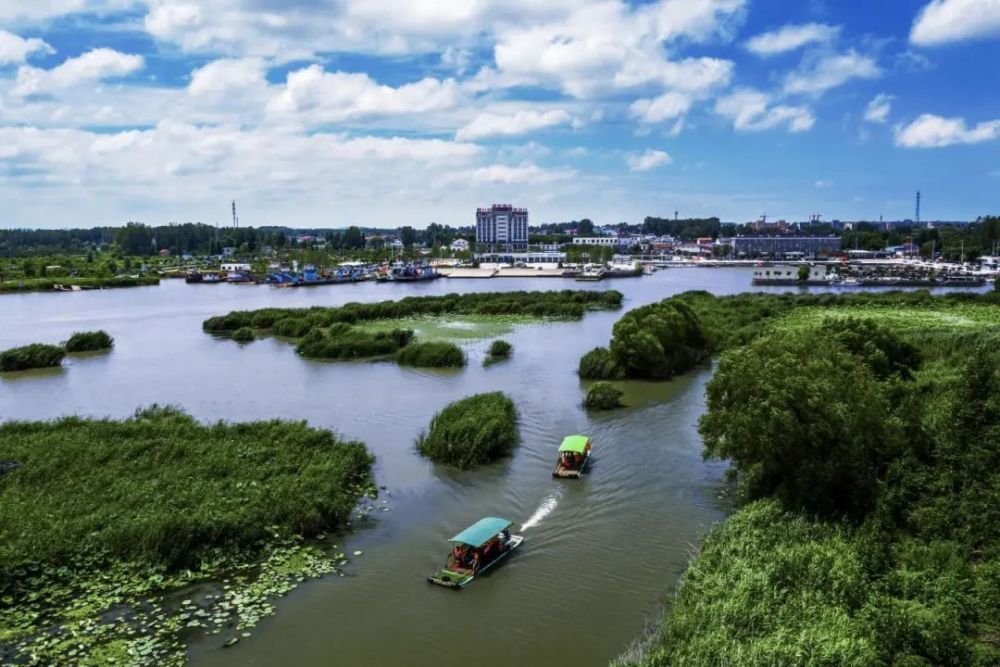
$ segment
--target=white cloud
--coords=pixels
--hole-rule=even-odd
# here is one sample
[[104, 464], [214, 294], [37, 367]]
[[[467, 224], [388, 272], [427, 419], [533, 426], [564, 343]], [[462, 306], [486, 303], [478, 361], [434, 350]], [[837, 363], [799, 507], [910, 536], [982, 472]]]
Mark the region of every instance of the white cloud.
[[895, 130], [895, 140], [897, 146], [911, 148], [923, 148], [944, 147], [959, 144], [974, 144], [997, 139], [1000, 135], [1000, 120], [982, 122], [969, 128], [963, 118], [947, 118], [930, 114], [923, 114], [907, 126], [898, 126]]
[[13, 94], [21, 97], [47, 94], [60, 90], [101, 80], [128, 75], [142, 68], [145, 60], [140, 56], [122, 53], [108, 48], [99, 48], [87, 52], [75, 58], [71, 58], [54, 68], [46, 70], [24, 65], [19, 68]]
[[691, 101], [689, 97], [675, 91], [671, 91], [652, 99], [637, 99], [630, 107], [630, 114], [644, 123], [658, 123], [668, 120], [676, 119], [684, 115], [691, 108]]
[[37, 54], [51, 54], [55, 52], [53, 48], [43, 40], [38, 38], [31, 38], [25, 39], [13, 33], [0, 29], [0, 66], [11, 64], [19, 64], [25, 62], [28, 57]]
[[910, 43], [919, 46], [934, 46], [951, 42], [1000, 35], [1000, 0], [933, 0], [922, 9], [915, 19], [910, 34]]
[[191, 79], [188, 89], [189, 94], [196, 97], [223, 98], [251, 89], [261, 89], [267, 86], [264, 60], [256, 58], [245, 59], [221, 59], [211, 62], [192, 72]]
[[758, 35], [748, 40], [745, 44], [746, 49], [757, 55], [766, 57], [798, 49], [810, 43], [825, 42], [832, 41], [837, 35], [839, 31], [838, 27], [815, 23], [797, 25], [791, 24], [784, 26], [777, 30]]
[[815, 123], [815, 119], [808, 107], [800, 106], [777, 105], [771, 106], [771, 96], [753, 89], [740, 89], [717, 100], [715, 107], [716, 113], [732, 120], [734, 129], [741, 131], [762, 131], [785, 125], [789, 131], [795, 133], [810, 130]]
[[376, 83], [365, 73], [326, 72], [319, 64], [288, 73], [285, 87], [269, 102], [267, 111], [271, 117], [298, 120], [309, 123], [339, 122], [366, 117], [419, 113], [450, 108], [456, 105], [459, 98], [458, 87], [453, 79], [441, 81], [430, 77], [394, 88]]
[[647, 149], [641, 153], [628, 154], [625, 159], [630, 171], [635, 172], [642, 172], [651, 170], [661, 166], [672, 164], [672, 159], [670, 155], [663, 151], [651, 149]]
[[481, 139], [494, 136], [514, 136], [528, 133], [533, 131], [571, 122], [572, 118], [565, 110], [559, 109], [545, 111], [521, 110], [509, 115], [500, 115], [492, 113], [482, 113], [478, 115], [470, 122], [456, 132], [456, 139], [460, 141]]
[[874, 123], [885, 123], [891, 110], [891, 105], [894, 98], [892, 95], [881, 93], [868, 102], [864, 116], [866, 121]]
[[784, 88], [785, 92], [791, 94], [819, 94], [856, 78], [865, 79], [873, 79], [881, 76], [881, 70], [873, 59], [851, 50], [846, 53], [826, 56], [805, 64], [796, 71], [789, 74], [785, 79]]
[[103, 14], [131, 7], [138, 4], [140, 0], [3, 0], [0, 4], [0, 21], [37, 21], [85, 11], [99, 14]]
[[831, 187], [835, 184], [830, 180], [825, 180], [821, 179], [814, 182], [814, 187], [818, 189], [826, 189]]
[[497, 184], [528, 183], [537, 184], [570, 179], [574, 177], [576, 172], [570, 169], [561, 169], [547, 170], [530, 163], [519, 166], [510, 166], [498, 164], [476, 169], [465, 175], [455, 175], [451, 180], [463, 181], [467, 179], [477, 183]]

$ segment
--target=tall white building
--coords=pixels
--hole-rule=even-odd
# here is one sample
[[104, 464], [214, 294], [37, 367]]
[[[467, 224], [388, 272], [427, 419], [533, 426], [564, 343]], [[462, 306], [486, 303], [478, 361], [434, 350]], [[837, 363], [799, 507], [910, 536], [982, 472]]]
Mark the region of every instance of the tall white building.
[[487, 247], [488, 251], [526, 249], [528, 244], [528, 213], [526, 208], [515, 208], [509, 204], [495, 204], [488, 208], [477, 208], [476, 239], [477, 243]]

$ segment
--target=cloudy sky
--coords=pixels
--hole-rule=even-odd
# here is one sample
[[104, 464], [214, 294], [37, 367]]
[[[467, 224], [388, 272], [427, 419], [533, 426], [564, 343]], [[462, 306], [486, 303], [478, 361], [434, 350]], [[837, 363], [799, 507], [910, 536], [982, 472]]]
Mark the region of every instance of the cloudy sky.
[[302, 226], [472, 224], [475, 206], [504, 201], [529, 207], [532, 223], [590, 217], [600, 222], [639, 221], [645, 215], [717, 216], [737, 221], [768, 217], [865, 219], [912, 217], [914, 190], [922, 190], [924, 218], [966, 219], [1000, 210], [1000, 0], [129, 0], [0, 0], [0, 226], [64, 227], [122, 223], [127, 220], [228, 222], [228, 200], [237, 199], [243, 224]]

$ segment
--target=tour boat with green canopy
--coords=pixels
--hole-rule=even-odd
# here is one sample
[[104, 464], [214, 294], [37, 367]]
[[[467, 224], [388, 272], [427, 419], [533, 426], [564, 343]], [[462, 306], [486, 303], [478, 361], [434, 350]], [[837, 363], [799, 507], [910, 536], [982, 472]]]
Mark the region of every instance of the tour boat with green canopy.
[[523, 542], [523, 536], [510, 533], [511, 520], [494, 517], [485, 517], [454, 536], [449, 540], [454, 546], [445, 566], [427, 579], [432, 583], [454, 589], [461, 589], [491, 567], [506, 557]]
[[564, 438], [559, 448], [559, 458], [553, 472], [553, 477], [568, 478], [580, 478], [585, 470], [591, 456], [592, 444], [588, 436], [584, 435], [569, 435]]

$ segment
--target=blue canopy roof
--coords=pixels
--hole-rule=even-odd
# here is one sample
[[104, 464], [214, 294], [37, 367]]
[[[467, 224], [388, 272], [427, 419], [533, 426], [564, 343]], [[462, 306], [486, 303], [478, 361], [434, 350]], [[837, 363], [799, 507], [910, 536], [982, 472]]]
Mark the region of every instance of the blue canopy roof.
[[512, 522], [503, 518], [491, 517], [485, 517], [451, 538], [450, 541], [465, 544], [474, 547], [478, 547], [482, 545], [510, 526]]

